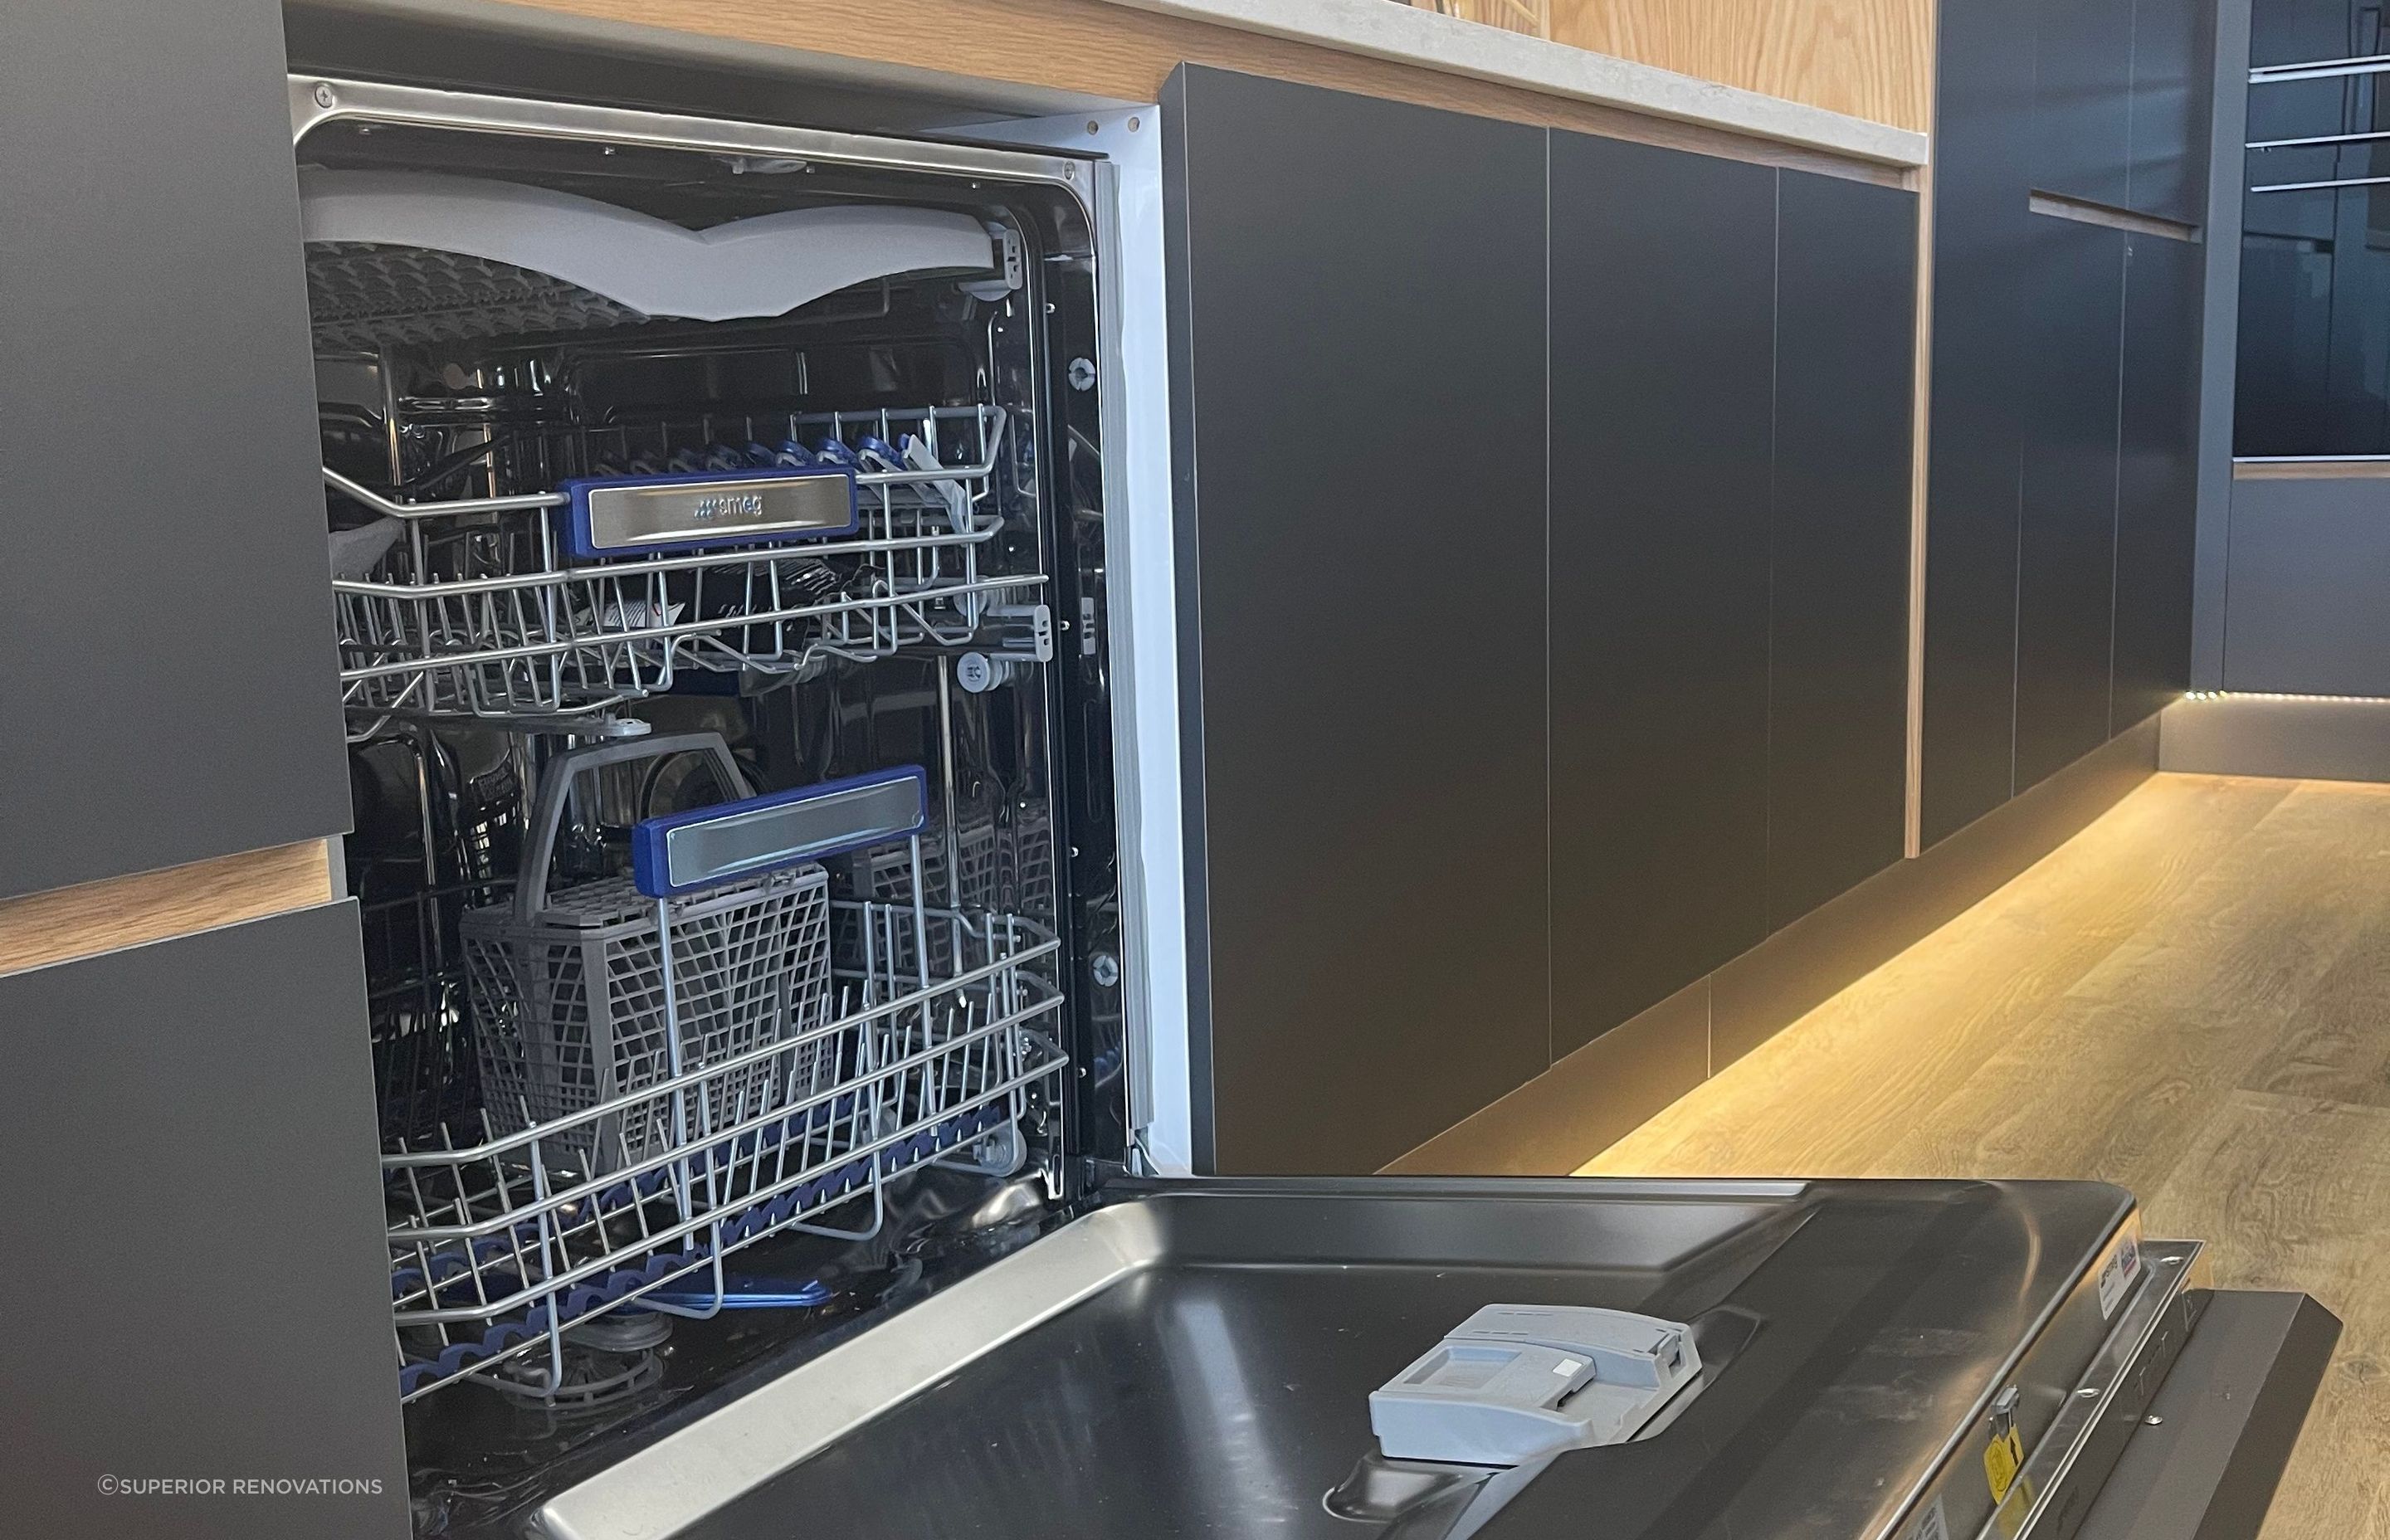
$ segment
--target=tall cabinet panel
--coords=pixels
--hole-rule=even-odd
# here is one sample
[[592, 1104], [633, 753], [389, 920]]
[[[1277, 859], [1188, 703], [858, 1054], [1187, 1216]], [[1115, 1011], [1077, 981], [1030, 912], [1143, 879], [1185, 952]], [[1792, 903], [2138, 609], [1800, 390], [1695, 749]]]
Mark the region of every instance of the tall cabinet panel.
[[2153, 713], [2188, 687], [2196, 516], [2199, 345], [2204, 247], [2152, 235], [2130, 237], [2124, 318], [2122, 440], [2116, 540], [2113, 731], [2121, 731]]
[[1198, 1157], [1224, 1172], [1356, 1172], [1375, 1169], [1548, 1066], [1545, 753], [1544, 135], [1539, 130], [1190, 66], [1172, 76], [1164, 113], [1186, 732], [1198, 1046]]
[[0, 457], [8, 478], [0, 533], [0, 896], [337, 833], [350, 819], [336, 699], [310, 351], [278, 6], [272, 0], [161, 6], [150, 0], [81, 0], [75, 5], [13, 5], [0, 48], [0, 206], [12, 212], [0, 255]]
[[2136, 0], [2038, 0], [2034, 94], [2035, 137], [2032, 182], [2035, 189], [2114, 207], [2125, 206], [2127, 197]]
[[2124, 235], [2115, 229], [2058, 218], [2032, 216], [2024, 277], [2030, 340], [2025, 391], [2027, 420], [2020, 519], [2014, 789], [2022, 791], [2106, 741], [2114, 570], [2121, 317], [2124, 301]]
[[[0, 978], [1, 1153], [0, 1232], [38, 1257], [38, 1317], [12, 1335], [0, 1379], [0, 1478], [9, 1534], [69, 1540], [154, 1534], [189, 1540], [398, 1540], [409, 1533], [357, 917], [340, 904]], [[361, 1490], [320, 1496], [108, 1496], [98, 1482], [109, 1476], [348, 1478]]]
[[1565, 1054], [1763, 939], [1767, 799], [1767, 616], [1775, 172], [1762, 167], [1556, 132], [1551, 146], [1551, 711], [1553, 1045]]
[[2011, 785], [2019, 483], [2023, 441], [2024, 307], [2018, 276], [2025, 256], [2036, 33], [2033, 0], [1972, 0], [1941, 7], [1938, 60], [1923, 690], [1922, 834], [1932, 844], [2006, 801]]
[[1908, 191], [1787, 171], [1780, 181], [1770, 563], [1767, 853], [1767, 927], [1776, 930], [1901, 858], [1904, 817], [1916, 199]]
[[2131, 107], [2131, 160], [2127, 205], [2136, 211], [2189, 224], [2204, 223], [2215, 22], [2213, 0], [2136, 0]]

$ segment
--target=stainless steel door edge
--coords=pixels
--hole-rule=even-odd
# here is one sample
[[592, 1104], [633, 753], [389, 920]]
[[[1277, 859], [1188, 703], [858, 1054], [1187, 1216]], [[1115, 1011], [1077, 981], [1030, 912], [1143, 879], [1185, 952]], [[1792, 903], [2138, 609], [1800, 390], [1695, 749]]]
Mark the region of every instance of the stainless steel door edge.
[[2189, 1290], [2204, 1249], [2198, 1241], [2143, 1241], [2138, 1251], [2145, 1277], [2076, 1388], [2018, 1473], [2014, 1483], [1982, 1532], [1999, 1540], [2067, 1540], [2080, 1524], [2156, 1391], [2166, 1378], [2197, 1320], [2205, 1298]]
[[[2013, 1423], [2025, 1452], [2024, 1479], [2046, 1478], [2050, 1461], [2070, 1462], [2088, 1387], [2099, 1390], [2098, 1367], [2122, 1339], [2138, 1347], [2164, 1309], [2191, 1282], [2198, 1243], [2142, 1240], [2140, 1213], [2136, 1207], [2082, 1267], [2072, 1287], [2019, 1341], [2005, 1368], [1989, 1381], [1973, 1408], [1885, 1535], [1906, 1540], [1994, 1534], [1996, 1540], [2024, 1540], [2021, 1529], [1992, 1530], [1997, 1506], [1985, 1457], [2003, 1418]], [[2101, 1280], [2127, 1255], [2143, 1259], [2127, 1293], [2102, 1301]], [[2181, 1260], [2181, 1265], [2153, 1266], [2158, 1257]], [[2107, 1392], [2100, 1390], [2099, 1407], [2108, 1405]]]
[[290, 76], [288, 84], [294, 144], [325, 123], [346, 120], [703, 151], [724, 155], [798, 160], [842, 166], [1050, 184], [1069, 191], [1092, 213], [1094, 199], [1089, 161], [1070, 156], [726, 121], [709, 118], [361, 81]]

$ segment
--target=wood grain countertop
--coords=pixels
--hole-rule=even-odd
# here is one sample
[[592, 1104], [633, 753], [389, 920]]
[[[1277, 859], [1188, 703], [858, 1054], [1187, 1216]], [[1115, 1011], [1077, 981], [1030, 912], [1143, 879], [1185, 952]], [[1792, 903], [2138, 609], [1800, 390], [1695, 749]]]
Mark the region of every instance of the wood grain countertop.
[[1465, 76], [1891, 166], [1921, 167], [1929, 157], [1928, 135], [1831, 110], [1384, 0], [1109, 0], [1122, 6], [1289, 39], [1420, 68]]
[[[1927, 160], [1927, 135], [1852, 114], [1382, 0], [285, 0], [296, 68], [330, 73], [424, 74], [467, 83], [494, 45], [581, 51], [580, 57], [661, 67], [660, 81], [687, 83], [682, 66], [718, 71], [719, 113], [789, 121], [790, 92], [882, 93], [952, 108], [1037, 116], [1156, 101], [1170, 72], [1183, 63], [1208, 65], [1483, 115], [1899, 185]], [[1920, 68], [1876, 55], [1907, 49], [1883, 37], [1868, 45], [1830, 27], [1784, 43], [1815, 68], [1861, 72]], [[1829, 20], [1852, 6], [1894, 12], [1912, 0], [1818, 0], [1803, 14]], [[428, 53], [420, 32], [405, 53], [403, 29], [430, 26], [450, 36]], [[541, 91], [571, 95], [577, 83], [572, 76], [543, 82]]]

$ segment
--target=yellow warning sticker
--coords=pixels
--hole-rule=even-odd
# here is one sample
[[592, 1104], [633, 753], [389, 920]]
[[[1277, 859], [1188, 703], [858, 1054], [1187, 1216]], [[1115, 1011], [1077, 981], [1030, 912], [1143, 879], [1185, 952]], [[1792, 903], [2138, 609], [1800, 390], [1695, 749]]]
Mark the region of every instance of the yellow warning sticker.
[[2007, 1498], [1995, 1511], [1995, 1525], [2001, 1540], [2018, 1540], [2034, 1506], [2034, 1493], [2029, 1478], [2019, 1476]]
[[1992, 1500], [1997, 1504], [2005, 1499], [2023, 1464], [2022, 1443], [2017, 1431], [2012, 1425], [1993, 1436], [1983, 1457]]

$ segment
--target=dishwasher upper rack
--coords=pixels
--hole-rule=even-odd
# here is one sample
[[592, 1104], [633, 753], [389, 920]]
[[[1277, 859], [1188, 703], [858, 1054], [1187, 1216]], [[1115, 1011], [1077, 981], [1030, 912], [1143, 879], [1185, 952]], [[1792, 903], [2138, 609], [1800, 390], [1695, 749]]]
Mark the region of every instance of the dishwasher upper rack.
[[850, 533], [717, 549], [575, 559], [556, 516], [572, 501], [561, 489], [416, 503], [383, 495], [327, 466], [326, 484], [379, 517], [369, 526], [334, 535], [336, 552], [387, 542], [363, 576], [334, 576], [343, 706], [372, 724], [392, 716], [556, 717], [597, 712], [672, 687], [678, 669], [787, 675], [832, 657], [865, 662], [912, 648], [967, 647], [998, 601], [1042, 588], [1043, 571], [1005, 571], [996, 543], [1007, 525], [998, 492], [1009, 421], [1003, 407], [986, 404], [809, 414], [707, 414], [514, 430], [491, 444], [509, 483], [546, 486], [599, 468], [610, 455], [626, 460], [776, 442], [874, 437], [885, 445], [925, 444], [937, 469], [869, 461], [853, 470], [858, 526]]
[[[888, 1177], [939, 1158], [1002, 1172], [1026, 1152], [1018, 1126], [1038, 1093], [1051, 1101], [1068, 1060], [1052, 1027], [1064, 1000], [1055, 975], [1060, 944], [1050, 930], [1022, 917], [866, 900], [833, 905], [840, 937], [835, 1018], [809, 1030], [558, 1119], [500, 1135], [485, 1111], [480, 1143], [402, 1150], [382, 1157], [402, 1397], [409, 1399], [546, 1348], [550, 1384], [561, 1383], [568, 1330], [680, 1279], [701, 1274], [713, 1307], [649, 1305], [674, 1314], [711, 1315], [727, 1294], [726, 1255], [792, 1227], [858, 1239], [878, 1233]], [[679, 1133], [662, 1123], [592, 1175], [588, 1144], [669, 1103], [682, 1110]], [[811, 1222], [827, 1210], [868, 1199], [867, 1225], [833, 1230]]]

